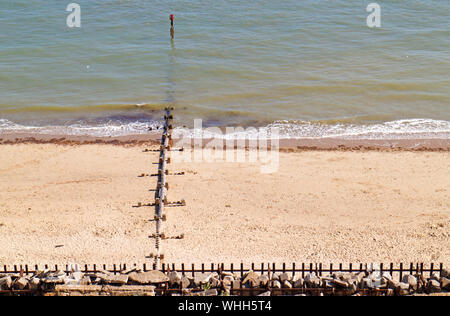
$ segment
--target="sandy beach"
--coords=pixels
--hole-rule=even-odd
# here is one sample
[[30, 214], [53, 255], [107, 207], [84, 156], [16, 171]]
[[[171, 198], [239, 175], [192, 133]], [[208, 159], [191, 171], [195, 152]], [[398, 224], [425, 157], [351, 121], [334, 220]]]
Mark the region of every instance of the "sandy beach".
[[[363, 150], [298, 150], [291, 152], [280, 152], [280, 169], [274, 174], [260, 174], [259, 163], [171, 163], [169, 172], [185, 172], [185, 176], [169, 176], [169, 201], [185, 199], [188, 206], [167, 209], [168, 218], [164, 225], [167, 236], [186, 235], [183, 240], [163, 240], [165, 263], [254, 262], [365, 262], [443, 262], [447, 267], [450, 262], [450, 155], [449, 151]], [[148, 144], [131, 144], [125, 145], [103, 144], [68, 145], [54, 144], [2, 144], [0, 150], [0, 264], [133, 263], [154, 262], [147, 256], [154, 251], [154, 240], [147, 237], [155, 232], [153, 207], [133, 208], [138, 202], [153, 203], [156, 181], [154, 177], [137, 178], [139, 174], [156, 172], [157, 152], [143, 153]]]

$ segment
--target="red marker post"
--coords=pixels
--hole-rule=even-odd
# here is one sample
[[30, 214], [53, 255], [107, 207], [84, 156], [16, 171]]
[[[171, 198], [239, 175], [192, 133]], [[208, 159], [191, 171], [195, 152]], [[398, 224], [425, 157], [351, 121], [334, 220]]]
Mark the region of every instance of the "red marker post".
[[174, 19], [175, 19], [173, 14], [170, 15], [171, 27], [170, 34], [172, 39], [174, 39]]

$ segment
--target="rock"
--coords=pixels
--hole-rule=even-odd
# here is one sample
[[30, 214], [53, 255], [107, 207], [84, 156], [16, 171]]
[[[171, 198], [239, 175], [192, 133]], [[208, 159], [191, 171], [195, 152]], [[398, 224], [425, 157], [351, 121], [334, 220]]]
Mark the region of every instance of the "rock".
[[272, 280], [271, 283], [271, 287], [277, 289], [281, 289], [281, 287], [282, 287], [280, 282], [277, 280]]
[[200, 285], [209, 283], [209, 281], [213, 276], [213, 274], [211, 273], [196, 273], [194, 279], [193, 283], [194, 281], [195, 286], [200, 286]]
[[151, 270], [153, 271], [143, 272], [133, 272], [128, 275], [130, 281], [140, 284], [155, 284], [164, 283], [169, 281], [169, 276], [168, 278], [165, 274], [160, 271], [156, 270]]
[[224, 271], [223, 270], [222, 275], [223, 278], [228, 277], [232, 277], [234, 280], [234, 274], [230, 272], [226, 272]]
[[225, 289], [227, 288], [230, 289], [232, 284], [234, 280], [233, 278], [229, 277], [225, 277], [224, 279], [223, 277], [222, 284]]
[[354, 273], [346, 273], [343, 275], [343, 279], [342, 279], [343, 281], [350, 282], [350, 280], [354, 279], [356, 277], [352, 274]]
[[386, 279], [384, 278], [378, 277], [372, 277], [372, 287], [375, 288], [379, 289], [386, 286]]
[[389, 281], [388, 279], [387, 285], [389, 289], [396, 290], [398, 288], [399, 284], [400, 283], [394, 280], [390, 279]]
[[259, 279], [259, 275], [252, 271], [249, 271], [246, 275], [242, 283], [244, 284], [248, 284], [251, 287], [258, 287], [260, 283]]
[[417, 291], [418, 284], [417, 279], [417, 278], [412, 275], [404, 275], [402, 279], [402, 282], [408, 284], [409, 284], [410, 289], [414, 290], [412, 291]]
[[0, 290], [9, 290], [11, 288], [12, 284], [12, 280], [10, 276], [5, 276], [7, 277], [0, 278]]
[[366, 272], [361, 272], [356, 275], [356, 279], [358, 280], [358, 283], [361, 283], [366, 274], [364, 273]]
[[433, 279], [430, 279], [427, 285], [427, 292], [430, 293], [437, 293], [441, 291], [440, 283], [437, 281]]
[[23, 277], [22, 277], [18, 279], [17, 279], [14, 284], [14, 287], [20, 290], [23, 290], [29, 283], [27, 279]]
[[223, 279], [222, 284], [223, 288], [226, 290], [230, 290], [232, 285], [232, 282], [234, 282], [229, 279]]
[[450, 279], [446, 278], [447, 277], [442, 277], [440, 281], [441, 285], [441, 288], [445, 290], [450, 291]]
[[398, 288], [397, 288], [399, 295], [408, 295], [409, 293], [409, 288], [410, 288], [409, 284], [404, 282], [400, 282], [399, 284], [398, 282]]
[[241, 285], [241, 284], [240, 280], [235, 280], [233, 281], [232, 282], [232, 289], [237, 290], [235, 289], [240, 289]]
[[380, 271], [375, 271], [371, 273], [368, 277], [369, 278], [373, 281], [376, 282], [380, 282], [381, 280], [381, 276], [382, 278]]
[[381, 280], [379, 288], [386, 288], [388, 287], [388, 283], [390, 279], [386, 278], [387, 277], [382, 277]]
[[283, 283], [283, 287], [286, 288], [292, 289], [290, 288], [292, 288], [292, 284], [287, 280], [286, 279]]
[[169, 282], [171, 285], [176, 284], [180, 284], [181, 280], [181, 276], [178, 272], [174, 271], [172, 271], [168, 274], [169, 280]]
[[290, 279], [289, 275], [287, 274], [289, 273], [282, 273], [279, 277], [279, 279], [282, 283]]
[[348, 288], [349, 286], [348, 282], [346, 281], [342, 281], [337, 279], [333, 281], [335, 282], [333, 283], [337, 286], [336, 287], [344, 288]]
[[248, 282], [250, 280], [257, 280], [259, 277], [260, 276], [251, 270], [245, 274], [243, 282], [244, 284]]
[[315, 272], [311, 272], [313, 273], [307, 273], [305, 277], [305, 282], [310, 283], [313, 278], [316, 278], [316, 276]]
[[269, 279], [267, 275], [260, 275], [258, 279], [259, 281], [261, 286], [267, 286], [267, 285], [269, 281]]
[[255, 288], [260, 287], [260, 283], [261, 284], [259, 280], [259, 279], [257, 280], [250, 280], [247, 285], [252, 288]]
[[259, 296], [271, 296], [271, 292], [269, 291], [264, 292], [263, 293], [256, 295]]
[[37, 290], [39, 287], [40, 283], [40, 279], [35, 277], [34, 277], [30, 280], [29, 285], [30, 283], [30, 289], [33, 290]]
[[230, 276], [226, 276], [223, 278], [223, 282], [229, 282], [229, 284], [234, 281], [234, 277]]
[[101, 280], [107, 284], [119, 284], [124, 285], [122, 284], [127, 284], [129, 277], [129, 275], [121, 275], [123, 274], [116, 275], [112, 274], [110, 275], [100, 274], [102, 275], [98, 275], [98, 276]]
[[356, 283], [352, 283], [350, 286], [350, 291], [353, 293], [357, 292], [358, 288], [358, 285]]
[[299, 278], [295, 281], [294, 286], [296, 288], [302, 288], [304, 284], [304, 282], [302, 278]]
[[315, 273], [316, 272], [311, 272], [313, 273], [307, 273], [305, 277], [305, 282], [308, 286], [313, 287], [320, 287], [320, 278], [317, 277]]
[[212, 286], [210, 287], [216, 288], [214, 287], [219, 287], [220, 283], [220, 280], [216, 277], [212, 277], [209, 282], [209, 284]]
[[373, 282], [371, 278], [363, 278], [362, 281], [362, 287], [367, 289], [371, 289], [375, 287], [374, 286]]
[[417, 286], [418, 291], [422, 292], [426, 290], [427, 283], [428, 283], [426, 279], [422, 276], [424, 275], [417, 274], [413, 275], [416, 277], [418, 283]]
[[273, 273], [272, 276], [271, 280], [279, 280], [280, 278], [279, 279], [279, 274], [277, 273]]
[[183, 276], [180, 281], [181, 288], [184, 289], [188, 288], [190, 286], [191, 282], [187, 277]]
[[359, 282], [357, 278], [356, 277], [355, 275], [353, 278], [348, 281], [348, 282], [350, 285], [354, 285], [358, 286], [359, 284]]
[[434, 272], [432, 275], [431, 279], [438, 281], [440, 280], [440, 273], [438, 272]]
[[448, 270], [444, 269], [442, 269], [441, 273], [441, 277], [449, 279], [450, 278], [450, 274]]
[[340, 280], [348, 282], [349, 280], [353, 278], [353, 275], [351, 273], [347, 272], [345, 273], [340, 273], [339, 278]]
[[382, 277], [388, 279], [388, 280], [392, 280], [392, 277], [390, 273], [385, 271], [384, 273], [383, 271]]

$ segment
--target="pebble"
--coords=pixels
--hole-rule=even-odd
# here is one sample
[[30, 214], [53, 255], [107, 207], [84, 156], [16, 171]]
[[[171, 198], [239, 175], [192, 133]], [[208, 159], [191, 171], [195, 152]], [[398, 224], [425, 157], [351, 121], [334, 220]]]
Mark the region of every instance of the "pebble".
[[169, 279], [169, 283], [173, 285], [174, 284], [180, 284], [181, 280], [181, 276], [178, 272], [174, 271], [171, 271], [168, 275]]
[[14, 284], [14, 288], [15, 287], [20, 290], [23, 290], [29, 283], [27, 279], [22, 277], [18, 279], [17, 279]]
[[403, 282], [409, 285], [410, 289], [412, 289], [414, 291], [418, 290], [417, 289], [418, 282], [416, 277], [412, 275], [404, 275], [402, 279], [402, 283]]
[[272, 280], [271, 285], [271, 287], [277, 289], [281, 289], [281, 287], [282, 287], [280, 282], [277, 280]]
[[441, 283], [441, 288], [445, 290], [450, 291], [450, 279], [446, 278], [447, 277], [442, 277], [440, 281]]
[[427, 292], [430, 293], [437, 293], [441, 291], [440, 283], [436, 280], [434, 279], [432, 279], [428, 281], [427, 288]]
[[12, 280], [10, 276], [7, 276], [0, 278], [0, 290], [7, 290], [11, 288], [12, 284]]
[[267, 275], [261, 275], [261, 277], [260, 275], [258, 279], [259, 281], [261, 286], [267, 286], [267, 285], [269, 281], [269, 279]]
[[283, 273], [279, 276], [279, 280], [282, 282], [288, 281], [290, 278], [288, 273]]

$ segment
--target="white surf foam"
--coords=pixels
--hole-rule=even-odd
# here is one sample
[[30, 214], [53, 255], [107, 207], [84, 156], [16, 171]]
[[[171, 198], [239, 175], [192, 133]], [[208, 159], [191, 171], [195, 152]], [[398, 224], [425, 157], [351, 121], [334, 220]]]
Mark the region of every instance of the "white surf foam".
[[51, 126], [27, 126], [15, 123], [5, 119], [0, 119], [0, 134], [13, 133], [20, 133], [44, 135], [56, 135], [79, 136], [111, 137], [146, 134], [149, 133], [149, 129], [156, 130], [161, 126], [161, 123], [155, 122], [132, 122], [124, 124], [121, 124], [117, 122], [113, 122], [89, 126], [90, 125], [77, 124], [73, 124], [66, 126], [59, 125]]
[[256, 128], [249, 127], [227, 133], [209, 128], [204, 129], [202, 133], [196, 130], [190, 130], [176, 129], [176, 133], [183, 133], [185, 137], [198, 138], [202, 136], [206, 138], [231, 139], [242, 139], [269, 138], [274, 128], [278, 129], [278, 134], [281, 139], [298, 139], [305, 138], [312, 139], [331, 138], [354, 139], [418, 139], [432, 138], [441, 139], [450, 138], [450, 122], [430, 119], [406, 119], [380, 123], [359, 125], [355, 124], [327, 124], [303, 121], [277, 121], [264, 127]]
[[450, 121], [426, 119], [405, 119], [381, 123], [356, 125], [358, 124], [328, 124], [300, 121], [295, 122], [281, 121], [277, 121], [267, 127], [276, 127], [280, 129], [280, 134], [288, 138], [335, 138], [358, 139], [401, 139], [424, 138], [446, 138], [450, 137]]
[[[180, 128], [175, 128], [175, 134], [183, 133], [185, 137], [224, 138], [222, 139], [241, 138], [253, 139], [258, 138], [270, 138], [273, 127], [278, 129], [280, 138], [296, 139], [305, 138], [333, 138], [356, 139], [405, 139], [428, 138], [450, 138], [450, 121], [423, 119], [406, 119], [382, 123], [358, 125], [354, 124], [327, 124], [303, 121], [277, 121], [264, 127], [246, 127], [228, 134], [212, 129], [204, 129], [202, 134], [192, 129], [187, 130]], [[31, 134], [80, 136], [111, 137], [148, 134], [150, 129], [155, 130], [161, 127], [161, 122], [135, 122], [125, 123], [113, 122], [95, 125], [73, 124], [66, 126], [61, 125], [55, 126], [28, 126], [15, 123], [5, 119], [0, 119], [0, 134], [22, 133]]]

